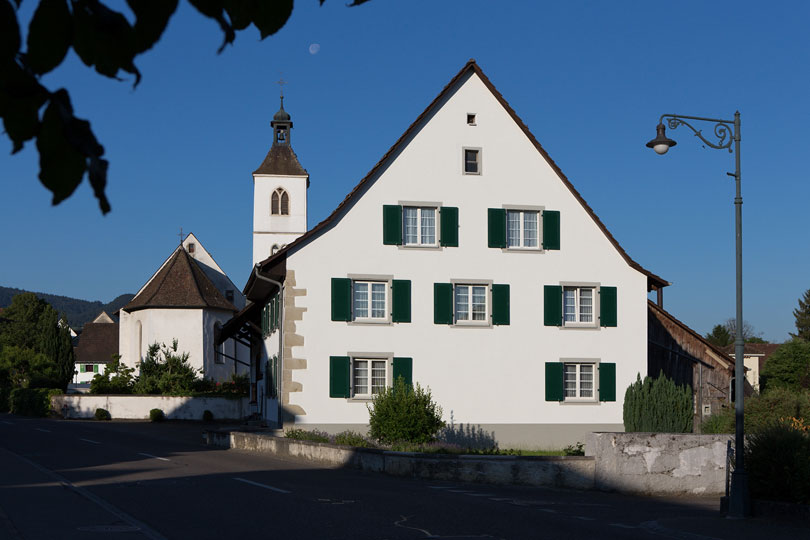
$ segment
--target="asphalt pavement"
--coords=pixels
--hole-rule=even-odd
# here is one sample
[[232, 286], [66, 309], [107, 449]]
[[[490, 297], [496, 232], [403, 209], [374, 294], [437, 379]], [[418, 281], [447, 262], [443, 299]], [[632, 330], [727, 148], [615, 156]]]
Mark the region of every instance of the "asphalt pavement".
[[107, 422], [39, 419], [0, 415], [0, 540], [143, 538], [154, 540], [255, 538], [412, 540], [425, 538], [484, 539], [571, 539], [608, 538], [635, 539], [670, 538], [692, 540], [726, 539], [810, 539], [810, 527], [804, 522], [760, 519], [732, 520], [720, 516], [717, 497], [652, 498], [532, 487], [453, 483], [399, 478], [348, 469], [325, 469], [307, 462], [281, 459], [241, 451], [214, 449], [202, 445], [202, 431], [214, 426], [190, 422]]

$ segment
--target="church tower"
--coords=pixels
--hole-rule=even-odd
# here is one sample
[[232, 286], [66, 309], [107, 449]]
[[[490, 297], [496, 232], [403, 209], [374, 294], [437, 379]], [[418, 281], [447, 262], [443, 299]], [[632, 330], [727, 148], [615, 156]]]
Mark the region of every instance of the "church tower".
[[253, 264], [262, 261], [306, 232], [307, 228], [307, 189], [309, 185], [309, 174], [300, 164], [291, 146], [291, 130], [293, 126], [290, 115], [284, 109], [282, 92], [280, 109], [274, 116], [271, 125], [273, 129], [273, 143], [262, 164], [253, 173], [254, 187], [253, 234]]

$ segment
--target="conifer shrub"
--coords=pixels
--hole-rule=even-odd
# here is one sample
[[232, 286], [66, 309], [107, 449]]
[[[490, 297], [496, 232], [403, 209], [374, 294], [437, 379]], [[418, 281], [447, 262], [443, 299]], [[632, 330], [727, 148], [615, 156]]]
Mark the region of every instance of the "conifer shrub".
[[370, 437], [385, 444], [404, 442], [411, 443], [426, 443], [434, 441], [439, 430], [446, 426], [442, 418], [442, 409], [434, 402], [429, 388], [424, 389], [417, 383], [415, 387], [407, 383], [400, 376], [391, 388], [386, 388], [376, 395], [368, 408], [369, 412]]
[[152, 408], [149, 413], [149, 417], [151, 422], [161, 422], [165, 420], [165, 415], [162, 410], [157, 408]]
[[99, 421], [107, 421], [111, 420], [111, 415], [107, 409], [101, 408], [96, 408], [94, 415], [95, 419]]
[[643, 382], [638, 374], [636, 382], [631, 384], [626, 391], [623, 410], [624, 427], [626, 432], [652, 432], [683, 433], [692, 432], [693, 420], [692, 391], [689, 386], [679, 386], [661, 372], [657, 378], [653, 379], [646, 375]]

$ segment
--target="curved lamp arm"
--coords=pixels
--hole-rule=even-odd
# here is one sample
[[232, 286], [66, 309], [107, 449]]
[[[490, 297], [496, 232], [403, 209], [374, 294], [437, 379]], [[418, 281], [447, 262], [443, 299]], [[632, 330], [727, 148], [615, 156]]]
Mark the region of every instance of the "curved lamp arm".
[[[734, 121], [697, 117], [668, 114], [664, 114], [659, 118], [659, 123], [663, 123], [666, 119], [669, 129], [675, 129], [681, 125], [685, 125], [699, 138], [706, 144], [711, 147], [717, 149], [728, 149], [729, 153], [733, 152], [732, 144], [735, 139], [734, 127]], [[715, 142], [710, 141], [703, 135], [702, 130], [697, 129], [690, 124], [686, 119], [715, 123], [713, 130], [716, 138]]]

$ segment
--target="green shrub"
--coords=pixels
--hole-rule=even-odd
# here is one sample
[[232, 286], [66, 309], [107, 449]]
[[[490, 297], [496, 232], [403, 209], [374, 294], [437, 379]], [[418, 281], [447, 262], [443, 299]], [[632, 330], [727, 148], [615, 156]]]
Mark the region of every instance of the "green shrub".
[[[780, 423], [785, 419], [793, 418], [810, 420], [810, 391], [806, 390], [793, 391], [783, 387], [773, 387], [763, 393], [754, 395], [744, 400], [745, 433], [756, 433], [774, 424]], [[735, 410], [733, 404], [726, 407], [703, 422], [701, 429], [703, 433], [735, 433]]]
[[152, 408], [149, 413], [149, 417], [151, 422], [161, 422], [165, 420], [165, 415], [162, 410], [157, 408]]
[[178, 353], [178, 342], [175, 338], [171, 346], [155, 343], [149, 346], [146, 357], [139, 364], [140, 372], [133, 385], [132, 392], [138, 394], [187, 395], [193, 393], [198, 382], [198, 371], [188, 363], [189, 352]]
[[563, 454], [566, 456], [585, 456], [584, 446], [582, 442], [578, 442], [574, 445], [570, 445], [566, 446], [563, 450]]
[[339, 433], [334, 436], [334, 444], [365, 448], [374, 447], [375, 445], [365, 437], [359, 433], [347, 430], [343, 432]]
[[723, 407], [719, 412], [715, 413], [701, 423], [701, 433], [706, 434], [730, 434], [735, 432], [735, 412], [733, 407]]
[[0, 413], [8, 412], [10, 408], [10, 398], [11, 388], [3, 386], [4, 387], [0, 387]]
[[10, 412], [17, 415], [44, 417], [48, 415], [51, 410], [51, 397], [55, 395], [60, 395], [64, 392], [60, 389], [36, 388], [16, 388], [11, 391], [9, 401]]
[[810, 342], [798, 338], [783, 344], [770, 355], [761, 372], [761, 387], [766, 391], [780, 387], [796, 391], [800, 389], [810, 389]]
[[327, 433], [317, 430], [308, 431], [308, 430], [293, 428], [285, 430], [285, 437], [292, 439], [326, 443], [330, 443], [330, 438]]
[[213, 413], [209, 410], [204, 410], [202, 418], [204, 422], [212, 422], [214, 418]]
[[643, 382], [638, 374], [636, 382], [631, 384], [626, 391], [623, 409], [624, 428], [628, 432], [651, 432], [684, 433], [691, 432], [693, 421], [692, 392], [691, 388], [687, 386], [678, 386], [661, 372], [657, 378], [653, 379], [646, 375]]
[[134, 381], [133, 373], [135, 369], [120, 362], [120, 355], [115, 354], [112, 359], [107, 365], [103, 374], [96, 374], [91, 381], [90, 390], [90, 394], [131, 394]]
[[395, 381], [393, 388], [385, 388], [375, 396], [369, 408], [370, 437], [383, 443], [388, 444], [399, 442], [417, 443], [427, 443], [435, 440], [437, 432], [446, 425], [441, 419], [442, 409], [433, 400], [429, 389], [422, 389], [418, 383], [413, 387], [401, 377]]
[[745, 450], [745, 460], [752, 497], [770, 500], [780, 500], [803, 504], [810, 504], [810, 434], [785, 423], [777, 423], [766, 427], [748, 437]]
[[101, 421], [107, 421], [111, 420], [111, 414], [105, 409], [101, 408], [97, 408], [94, 415], [95, 419]]

